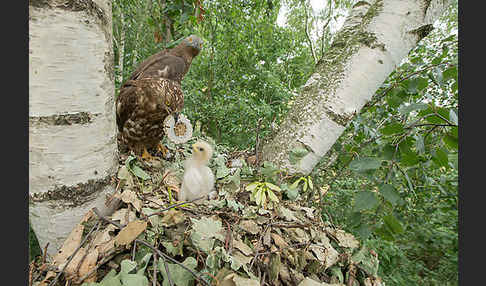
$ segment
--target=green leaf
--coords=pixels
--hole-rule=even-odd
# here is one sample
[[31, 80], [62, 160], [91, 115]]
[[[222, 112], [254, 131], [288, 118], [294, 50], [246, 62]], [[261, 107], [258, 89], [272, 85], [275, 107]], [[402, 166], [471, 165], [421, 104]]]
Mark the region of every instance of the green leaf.
[[413, 104], [406, 105], [402, 104], [399, 108], [399, 113], [402, 115], [406, 115], [413, 111], [418, 110], [423, 110], [427, 109], [428, 105], [424, 103], [411, 103]]
[[443, 80], [446, 81], [450, 79], [457, 79], [458, 74], [457, 67], [458, 66], [454, 66], [450, 67], [443, 72]]
[[366, 240], [369, 236], [371, 233], [371, 229], [368, 224], [362, 223], [357, 230], [357, 234], [359, 235], [362, 240]]
[[[195, 279], [190, 272], [176, 264], [168, 263], [168, 270], [171, 276], [172, 281], [178, 286], [187, 286], [192, 285], [192, 281]], [[163, 260], [159, 259], [158, 267], [164, 279], [163, 280], [162, 286], [168, 286], [169, 284]], [[183, 265], [192, 270], [195, 271], [196, 267], [197, 267], [197, 263], [196, 259], [192, 257], [187, 257], [182, 263]]]
[[394, 236], [393, 235], [388, 228], [384, 225], [381, 226], [381, 227], [374, 230], [375, 235], [376, 234], [383, 239], [388, 241], [392, 241], [394, 240]]
[[292, 150], [291, 151], [289, 155], [289, 160], [291, 164], [295, 164], [306, 155], [310, 152], [309, 151], [303, 148], [296, 148]]
[[404, 82], [404, 86], [405, 84], [407, 87], [407, 92], [410, 94], [415, 94], [424, 89], [428, 84], [428, 80], [425, 78], [419, 77], [417, 77]]
[[192, 243], [197, 247], [206, 253], [209, 253], [212, 249], [214, 244], [215, 238], [220, 240], [224, 240], [222, 224], [220, 220], [204, 217], [198, 220], [191, 218], [192, 223], [193, 222], [191, 235], [190, 236]]
[[427, 117], [424, 119], [428, 122], [436, 124], [441, 124], [445, 122], [444, 120], [445, 119], [447, 120], [449, 120], [449, 109], [440, 107], [442, 108], [436, 108], [435, 111], [437, 113], [443, 117], [444, 119], [442, 119], [442, 118], [436, 115]]
[[400, 163], [403, 165], [408, 167], [413, 166], [419, 163], [420, 161], [420, 160], [416, 153], [412, 151], [408, 150], [401, 152], [401, 156]]
[[124, 286], [148, 286], [149, 284], [149, 282], [146, 276], [141, 275], [137, 274], [123, 274], [125, 275], [121, 275], [121, 281], [123, 285]]
[[387, 97], [386, 101], [390, 107], [395, 108], [401, 105], [404, 100], [404, 99], [398, 96], [394, 95]]
[[291, 200], [293, 201], [294, 200], [298, 197], [299, 192], [297, 188], [291, 188], [285, 183], [281, 185], [282, 190], [284, 190], [285, 195]]
[[264, 175], [265, 178], [269, 179], [273, 179], [275, 176], [279, 171], [272, 163], [268, 162], [264, 162], [263, 167], [262, 169], [261, 167], [261, 174]]
[[[331, 276], [336, 277], [339, 281], [341, 283], [345, 282], [344, 281], [344, 276], [340, 267], [336, 266], [333, 266], [330, 268]], [[319, 285], [317, 282], [316, 285]], [[302, 285], [304, 284], [302, 283], [301, 283]], [[309, 282], [308, 284], [310, 284]]]
[[269, 200], [276, 202], [278, 202], [278, 198], [271, 190], [267, 190], [267, 193]]
[[396, 149], [395, 146], [389, 145], [389, 144], [384, 147], [383, 146], [383, 151], [382, 158], [385, 160], [392, 160]]
[[311, 178], [309, 175], [308, 180], [309, 187], [312, 191], [314, 188], [313, 183]]
[[390, 135], [399, 133], [403, 132], [404, 129], [402, 124], [398, 123], [391, 123], [380, 129], [380, 132], [384, 135]]
[[216, 171], [216, 179], [220, 179], [225, 177], [230, 174], [230, 170], [224, 165], [219, 165]]
[[381, 166], [381, 160], [371, 157], [362, 157], [360, 158], [355, 159], [349, 164], [349, 168], [354, 171], [359, 172], [363, 172], [380, 168]]
[[379, 187], [379, 191], [383, 196], [385, 200], [389, 202], [393, 205], [395, 205], [400, 198], [400, 196], [399, 194], [393, 186], [388, 184], [384, 184]]
[[297, 189], [299, 182], [303, 180], [304, 178], [302, 177], [298, 179], [291, 184], [289, 188], [292, 189]]
[[442, 138], [442, 139], [445, 145], [450, 149], [456, 151], [458, 150], [458, 139], [448, 134]]
[[389, 228], [392, 233], [397, 234], [401, 233], [403, 232], [403, 228], [401, 224], [392, 214], [388, 215], [383, 218], [385, 225]]
[[267, 182], [263, 183], [270, 189], [273, 190], [281, 192], [279, 191], [281, 191], [280, 187], [277, 186], [271, 183]]
[[136, 164], [136, 157], [132, 156], [130, 156], [126, 159], [125, 164], [126, 166], [129, 171], [136, 176], [142, 179], [142, 180], [146, 180], [150, 179], [150, 175], [148, 174]]
[[433, 162], [437, 164], [438, 166], [442, 166], [447, 167], [448, 165], [448, 157], [446, 152], [441, 149], [437, 149], [439, 150], [436, 150], [434, 155], [432, 158]]
[[261, 183], [259, 182], [255, 182], [248, 184], [245, 188], [245, 190], [250, 191], [252, 191], [256, 189]]
[[262, 199], [262, 195], [264, 191], [262, 188], [258, 188], [258, 189], [254, 191], [254, 195], [255, 201], [257, 205], [260, 205], [260, 203]]
[[416, 138], [416, 145], [415, 145], [418, 152], [422, 154], [425, 153], [425, 145], [423, 136], [419, 135], [417, 135]]
[[353, 211], [360, 211], [369, 209], [373, 209], [379, 204], [378, 200], [376, 196], [373, 192], [367, 191], [359, 191], [355, 196], [354, 200], [355, 202], [354, 206]]
[[257, 196], [257, 205], [262, 206], [266, 201], [266, 193], [264, 189], [262, 189], [264, 188], [260, 189], [258, 193], [260, 194], [258, 195]]

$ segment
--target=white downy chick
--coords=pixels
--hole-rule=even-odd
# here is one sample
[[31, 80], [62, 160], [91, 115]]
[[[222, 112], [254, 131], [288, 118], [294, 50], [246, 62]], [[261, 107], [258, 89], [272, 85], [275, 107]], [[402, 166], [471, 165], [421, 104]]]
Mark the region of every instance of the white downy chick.
[[207, 165], [213, 153], [212, 147], [207, 143], [203, 141], [199, 141], [192, 145], [193, 152], [191, 157], [185, 163], [185, 170], [182, 185], [179, 194], [179, 201], [188, 201], [202, 196], [206, 196], [214, 189], [215, 178], [213, 173]]

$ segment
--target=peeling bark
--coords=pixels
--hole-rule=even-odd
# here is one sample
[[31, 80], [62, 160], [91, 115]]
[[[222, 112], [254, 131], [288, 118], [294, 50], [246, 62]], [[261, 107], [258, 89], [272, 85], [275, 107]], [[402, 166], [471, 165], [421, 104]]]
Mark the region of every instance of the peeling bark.
[[[292, 173], [308, 174], [329, 150], [344, 130], [346, 126], [360, 110], [389, 75], [418, 43], [424, 37], [430, 32], [431, 24], [443, 13], [451, 2], [446, 0], [371, 0], [356, 2], [342, 28], [336, 35], [330, 48], [317, 64], [314, 72], [303, 87], [301, 93], [294, 99], [290, 110], [275, 136], [266, 142], [263, 148], [264, 159]], [[293, 150], [298, 148], [310, 151], [294, 165], [290, 163], [289, 156]]]
[[116, 133], [114, 106], [114, 84], [111, 18], [111, 1], [103, 0], [89, 0], [87, 1], [30, 1], [29, 12], [29, 218], [42, 248], [49, 242], [48, 253], [53, 254], [87, 210], [95, 206], [106, 211], [104, 195], [114, 190], [110, 180], [117, 168]]

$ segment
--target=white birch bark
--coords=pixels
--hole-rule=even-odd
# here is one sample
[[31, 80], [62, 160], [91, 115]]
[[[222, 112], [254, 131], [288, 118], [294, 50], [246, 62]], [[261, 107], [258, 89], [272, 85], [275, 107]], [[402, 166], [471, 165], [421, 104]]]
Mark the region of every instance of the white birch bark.
[[62, 244], [64, 240], [86, 211], [95, 206], [106, 211], [104, 204], [106, 194], [115, 190], [111, 184], [111, 178], [117, 168], [116, 128], [114, 108], [114, 85], [112, 39], [112, 23], [111, 0], [89, 0], [87, 1], [68, 1], [69, 5], [55, 6], [29, 3], [29, 115], [29, 217], [42, 249], [49, 242], [48, 253], [53, 254]]
[[120, 85], [123, 83], [124, 62], [125, 50], [125, 28], [124, 13], [120, 6], [118, 7], [120, 15], [120, 19], [121, 23], [119, 28], [120, 34], [120, 44], [118, 47], [118, 69], [119, 73], [118, 77], [118, 81]]
[[[325, 155], [345, 129], [346, 126], [372, 96], [387, 77], [418, 42], [430, 32], [433, 23], [451, 3], [447, 0], [370, 0], [356, 2], [342, 28], [337, 34], [329, 50], [317, 64], [314, 72], [303, 87], [301, 92], [293, 101], [291, 109], [283, 121], [275, 136], [263, 146], [263, 160], [269, 161], [292, 173], [308, 174]], [[305, 149], [309, 152], [294, 164], [289, 162], [289, 154], [297, 149]]]

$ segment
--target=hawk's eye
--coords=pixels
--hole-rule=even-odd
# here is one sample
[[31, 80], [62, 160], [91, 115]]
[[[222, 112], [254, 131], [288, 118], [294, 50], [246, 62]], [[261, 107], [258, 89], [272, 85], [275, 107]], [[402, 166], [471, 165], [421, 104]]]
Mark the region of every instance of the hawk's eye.
[[204, 149], [200, 147], [199, 150], [199, 151], [203, 152], [201, 151], [204, 151]]

